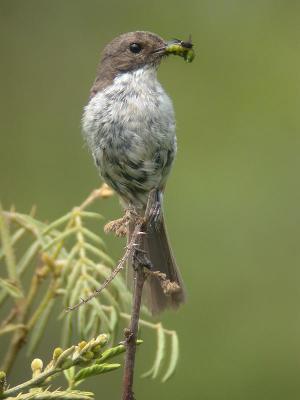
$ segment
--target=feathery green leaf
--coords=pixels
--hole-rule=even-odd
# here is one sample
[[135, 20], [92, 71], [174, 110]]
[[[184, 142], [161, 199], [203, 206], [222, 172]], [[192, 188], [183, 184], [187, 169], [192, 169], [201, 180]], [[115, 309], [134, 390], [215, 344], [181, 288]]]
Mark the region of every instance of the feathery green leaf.
[[155, 362], [154, 361], [152, 377], [154, 379], [156, 378], [158, 374], [165, 356], [165, 334], [162, 325], [159, 323], [157, 326], [157, 346]]
[[8, 324], [1, 328], [0, 329], [0, 336], [11, 332], [21, 328], [25, 328], [25, 325], [21, 324]]
[[35, 350], [40, 341], [43, 334], [45, 330], [47, 322], [50, 316], [50, 314], [55, 303], [54, 299], [51, 299], [50, 301], [44, 310], [37, 323], [30, 337], [27, 350], [27, 355], [31, 355]]
[[3, 252], [5, 256], [8, 276], [11, 280], [16, 281], [18, 280], [18, 276], [16, 266], [15, 257], [12, 245], [12, 239], [10, 235], [9, 227], [8, 225], [2, 209], [1, 204], [0, 205], [0, 234], [2, 245]]
[[174, 373], [178, 362], [179, 354], [179, 343], [177, 333], [173, 330], [171, 337], [171, 354], [168, 368], [162, 379], [162, 382], [166, 382]]
[[103, 363], [105, 364], [95, 364], [89, 367], [84, 368], [77, 372], [74, 379], [76, 383], [77, 382], [92, 376], [98, 375], [118, 369], [121, 365], [119, 364], [109, 364]]
[[14, 284], [8, 280], [0, 278], [0, 285], [2, 288], [4, 290], [10, 295], [15, 298], [22, 298], [23, 296], [23, 294], [20, 288], [15, 284]]

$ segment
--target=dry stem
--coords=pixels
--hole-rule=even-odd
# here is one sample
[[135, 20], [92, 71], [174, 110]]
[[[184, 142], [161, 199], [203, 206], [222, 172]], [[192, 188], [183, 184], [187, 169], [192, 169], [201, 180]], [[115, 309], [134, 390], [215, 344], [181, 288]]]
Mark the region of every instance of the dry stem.
[[[134, 400], [133, 383], [135, 362], [136, 346], [136, 341], [137, 339], [141, 304], [143, 288], [146, 277], [145, 268], [151, 266], [146, 254], [140, 253], [139, 246], [141, 242], [141, 234], [146, 234], [149, 221], [150, 211], [153, 205], [155, 196], [155, 189], [149, 195], [148, 201], [143, 221], [138, 227], [140, 235], [135, 237], [132, 235], [131, 243], [134, 238], [136, 246], [133, 249], [133, 256], [131, 259], [133, 260], [134, 276], [134, 281], [133, 300], [130, 324], [129, 330], [125, 330], [126, 352], [123, 379], [123, 387], [122, 400]], [[136, 228], [133, 233], [136, 234]]]
[[139, 265], [136, 269], [134, 275], [134, 282], [133, 301], [131, 317], [130, 326], [129, 330], [125, 331], [126, 354], [125, 361], [123, 379], [123, 391], [122, 400], [134, 400], [133, 385], [134, 371], [135, 361], [136, 347], [136, 343], [138, 331], [139, 319], [143, 287], [145, 280], [145, 275], [143, 266]]

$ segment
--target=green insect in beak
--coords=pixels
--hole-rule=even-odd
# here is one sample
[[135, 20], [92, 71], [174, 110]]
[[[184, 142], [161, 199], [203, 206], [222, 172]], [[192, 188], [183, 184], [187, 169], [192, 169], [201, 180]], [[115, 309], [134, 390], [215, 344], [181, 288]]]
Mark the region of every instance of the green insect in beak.
[[177, 55], [183, 57], [185, 61], [189, 63], [192, 62], [195, 57], [195, 53], [193, 47], [193, 45], [191, 41], [191, 36], [188, 41], [183, 41], [176, 39], [174, 39], [168, 42], [166, 48], [166, 53], [168, 54], [172, 54]]

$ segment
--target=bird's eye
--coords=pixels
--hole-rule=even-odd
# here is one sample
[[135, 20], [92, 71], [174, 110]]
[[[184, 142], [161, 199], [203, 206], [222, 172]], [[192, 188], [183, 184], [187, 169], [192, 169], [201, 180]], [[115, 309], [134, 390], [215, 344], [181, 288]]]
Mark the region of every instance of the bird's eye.
[[129, 47], [130, 51], [133, 53], [139, 53], [142, 49], [141, 45], [137, 43], [131, 43]]

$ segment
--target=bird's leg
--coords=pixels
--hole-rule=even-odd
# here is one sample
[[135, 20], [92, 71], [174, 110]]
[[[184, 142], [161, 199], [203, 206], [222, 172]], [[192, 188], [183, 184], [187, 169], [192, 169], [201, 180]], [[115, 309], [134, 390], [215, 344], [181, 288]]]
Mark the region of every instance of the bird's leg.
[[147, 252], [139, 248], [135, 248], [134, 251], [132, 259], [132, 265], [134, 270], [136, 270], [139, 268], [144, 267], [150, 270], [151, 270], [152, 266], [152, 265], [148, 257], [147, 256]]

